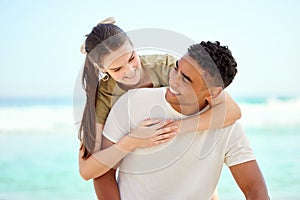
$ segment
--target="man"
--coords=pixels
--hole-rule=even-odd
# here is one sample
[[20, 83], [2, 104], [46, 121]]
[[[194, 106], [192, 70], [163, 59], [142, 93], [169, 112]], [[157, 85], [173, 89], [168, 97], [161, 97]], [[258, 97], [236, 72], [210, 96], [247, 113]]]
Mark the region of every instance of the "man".
[[[248, 141], [241, 127], [237, 122], [232, 125], [221, 129], [212, 129], [207, 131], [182, 134], [174, 138], [171, 142], [150, 148], [138, 149], [127, 155], [120, 164], [118, 182], [120, 193], [122, 200], [147, 199], [151, 200], [156, 199], [211, 199], [219, 178], [224, 163], [229, 167], [237, 183], [247, 199], [268, 199], [267, 189], [262, 175], [256, 162]], [[169, 88], [145, 89], [132, 90], [121, 97], [111, 110], [103, 131], [104, 139], [103, 143], [105, 147], [113, 144], [137, 126], [139, 122], [148, 117], [155, 118], [176, 119], [191, 116], [208, 109], [212, 99], [220, 94], [232, 81], [236, 73], [236, 63], [229, 49], [220, 45], [220, 43], [203, 42], [193, 45], [188, 49], [188, 53], [179, 60], [175, 69], [170, 72]]]

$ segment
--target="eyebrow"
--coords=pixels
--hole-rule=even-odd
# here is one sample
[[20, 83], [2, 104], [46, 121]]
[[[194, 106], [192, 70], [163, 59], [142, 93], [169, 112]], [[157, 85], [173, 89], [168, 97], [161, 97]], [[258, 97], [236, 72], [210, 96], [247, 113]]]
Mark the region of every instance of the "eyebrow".
[[[190, 77], [185, 74], [181, 71], [182, 72], [180, 72], [182, 76], [190, 82], [193, 83], [193, 82]], [[176, 67], [178, 70], [178, 59], [176, 62]]]
[[[133, 50], [129, 58], [128, 62], [131, 60], [134, 54], [134, 50]], [[115, 70], [122, 67], [123, 66], [118, 66], [120, 67], [115, 67], [109, 69], [111, 70]]]

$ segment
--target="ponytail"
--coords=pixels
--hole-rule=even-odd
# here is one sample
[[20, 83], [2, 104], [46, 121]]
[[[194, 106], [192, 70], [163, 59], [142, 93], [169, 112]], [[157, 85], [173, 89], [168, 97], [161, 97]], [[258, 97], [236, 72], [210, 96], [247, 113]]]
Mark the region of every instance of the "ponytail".
[[86, 58], [82, 78], [82, 85], [86, 93], [86, 102], [79, 131], [79, 137], [82, 141], [82, 145], [80, 149], [82, 149], [84, 153], [83, 154], [82, 158], [86, 159], [87, 158], [93, 153], [95, 147], [96, 137], [96, 114], [95, 109], [96, 105], [95, 104], [97, 96], [98, 86], [99, 82], [98, 81], [98, 75], [99, 71], [93, 65], [90, 60], [91, 59]]

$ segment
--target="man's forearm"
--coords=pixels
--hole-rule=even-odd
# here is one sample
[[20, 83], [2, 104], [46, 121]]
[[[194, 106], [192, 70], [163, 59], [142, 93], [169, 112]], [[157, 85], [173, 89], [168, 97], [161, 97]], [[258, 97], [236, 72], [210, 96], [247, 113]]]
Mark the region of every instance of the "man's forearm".
[[257, 193], [249, 195], [250, 196], [245, 198], [248, 200], [269, 200], [270, 199], [269, 196], [263, 193]]

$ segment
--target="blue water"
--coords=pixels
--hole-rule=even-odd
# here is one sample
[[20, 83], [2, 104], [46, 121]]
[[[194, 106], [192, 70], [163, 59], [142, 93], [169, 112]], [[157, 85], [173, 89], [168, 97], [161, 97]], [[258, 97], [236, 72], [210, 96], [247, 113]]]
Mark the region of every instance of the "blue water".
[[[34, 199], [96, 199], [91, 181], [85, 182], [80, 176], [78, 170], [78, 153], [79, 143], [74, 122], [74, 114], [71, 99], [0, 99], [0, 199]], [[300, 98], [285, 98], [244, 98], [239, 100], [243, 115], [241, 121], [247, 133], [268, 187], [271, 199], [300, 199], [300, 154]], [[226, 166], [225, 165], [218, 188], [220, 198], [225, 200], [244, 199], [243, 195], [237, 186]]]

